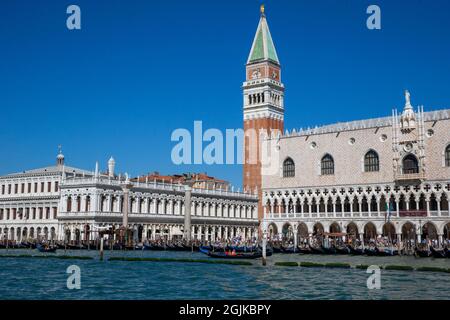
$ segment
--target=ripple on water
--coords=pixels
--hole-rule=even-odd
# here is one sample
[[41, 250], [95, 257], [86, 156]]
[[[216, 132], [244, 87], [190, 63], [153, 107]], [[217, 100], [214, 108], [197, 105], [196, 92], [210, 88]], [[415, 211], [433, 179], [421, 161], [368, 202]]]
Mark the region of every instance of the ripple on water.
[[[444, 273], [412, 272], [382, 270], [381, 290], [368, 290], [366, 284], [369, 275], [365, 270], [355, 269], [337, 269], [286, 267], [273, 266], [273, 261], [346, 262], [353, 265], [362, 264], [374, 265], [396, 264], [401, 265], [450, 267], [450, 261], [445, 259], [418, 259], [411, 257], [387, 257], [280, 255], [276, 254], [269, 258], [269, 265], [263, 268], [260, 261], [254, 261], [254, 266], [241, 266], [193, 263], [171, 263], [80, 260], [15, 259], [11, 258], [1, 260], [0, 277], [0, 296], [4, 299], [216, 299], [220, 300], [225, 299], [450, 299], [450, 290], [447, 286], [449, 275]], [[113, 256], [206, 258], [203, 254], [186, 252], [159, 252], [138, 251], [134, 252], [105, 252], [105, 258]], [[66, 270], [71, 263], [81, 267], [81, 290], [68, 290], [66, 286], [67, 275]], [[78, 251], [65, 254], [98, 256], [96, 251]]]

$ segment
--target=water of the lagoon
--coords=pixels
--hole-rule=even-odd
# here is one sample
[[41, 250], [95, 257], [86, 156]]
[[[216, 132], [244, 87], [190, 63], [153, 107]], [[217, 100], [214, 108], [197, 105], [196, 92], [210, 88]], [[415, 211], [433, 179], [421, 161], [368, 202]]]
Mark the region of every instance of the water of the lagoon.
[[[450, 273], [398, 271], [381, 270], [381, 290], [368, 290], [366, 283], [368, 276], [366, 270], [354, 269], [336, 269], [289, 267], [274, 266], [274, 261], [346, 262], [352, 264], [384, 265], [388, 264], [420, 266], [436, 266], [450, 268], [450, 259], [441, 259], [406, 257], [325, 256], [289, 254], [276, 254], [268, 259], [268, 266], [263, 267], [260, 260], [252, 261], [253, 266], [246, 266], [169, 262], [143, 262], [99, 261], [97, 251], [60, 251], [56, 254], [81, 255], [93, 255], [95, 260], [26, 259], [22, 258], [0, 258], [0, 299], [192, 299], [450, 299]], [[171, 257], [208, 258], [201, 253], [179, 252], [159, 252], [145, 251], [123, 252], [105, 252], [105, 258], [110, 256]], [[81, 268], [81, 290], [68, 290], [66, 284], [68, 275], [65, 270], [73, 263]], [[11, 254], [40, 254], [35, 250], [0, 250], [0, 255]]]

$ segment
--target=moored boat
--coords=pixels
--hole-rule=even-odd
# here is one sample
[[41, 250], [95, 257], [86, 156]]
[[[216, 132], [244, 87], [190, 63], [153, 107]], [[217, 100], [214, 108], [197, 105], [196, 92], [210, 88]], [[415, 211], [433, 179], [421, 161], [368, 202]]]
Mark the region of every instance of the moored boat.
[[200, 246], [199, 248], [199, 252], [206, 254], [209, 254], [211, 250], [212, 249], [208, 246]]
[[311, 254], [312, 252], [311, 253], [311, 248], [308, 246], [299, 246], [298, 248], [298, 252], [302, 254]]
[[336, 253], [339, 254], [349, 254], [351, 253], [349, 247], [347, 246], [336, 246], [335, 249], [336, 249]]
[[[207, 255], [213, 258], [234, 259], [254, 259], [261, 258], [262, 256], [262, 252], [258, 251], [249, 253], [238, 252], [240, 253], [234, 252], [235, 253], [225, 252], [212, 252], [210, 251]], [[266, 257], [268, 254], [267, 253], [266, 251]]]
[[272, 249], [273, 253], [281, 253], [282, 251], [280, 246], [272, 246]]
[[281, 252], [286, 254], [290, 254], [298, 252], [298, 250], [296, 250], [295, 246], [289, 246], [287, 247], [281, 247]]
[[365, 251], [362, 247], [357, 247], [349, 246], [350, 254], [355, 255], [364, 255]]
[[380, 256], [391, 256], [398, 255], [398, 250], [394, 249], [395, 248], [384, 247], [380, 248], [378, 247], [376, 248], [377, 254], [375, 255]]
[[430, 250], [428, 249], [422, 249], [416, 248], [415, 251], [415, 255], [419, 257], [430, 257], [432, 254]]
[[56, 246], [51, 246], [39, 244], [36, 247], [39, 252], [46, 253], [55, 253], [57, 249]]
[[446, 257], [446, 253], [445, 253], [444, 249], [437, 249], [431, 246], [430, 245], [430, 250], [432, 254], [433, 257], [436, 258], [444, 258]]
[[333, 246], [328, 247], [322, 246], [322, 250], [324, 254], [336, 254], [336, 252], [337, 252], [335, 247]]
[[313, 254], [324, 254], [323, 248], [322, 247], [318, 247], [310, 246], [311, 252]]
[[364, 253], [369, 256], [376, 256], [378, 255], [378, 251], [376, 247], [369, 247], [364, 250]]

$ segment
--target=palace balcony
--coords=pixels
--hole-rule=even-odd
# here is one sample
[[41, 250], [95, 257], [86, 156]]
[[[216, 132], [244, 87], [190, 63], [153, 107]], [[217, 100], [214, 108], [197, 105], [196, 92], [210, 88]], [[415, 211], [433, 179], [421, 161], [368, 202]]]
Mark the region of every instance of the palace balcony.
[[404, 173], [400, 171], [394, 174], [394, 180], [399, 183], [410, 183], [417, 182], [419, 183], [425, 180], [425, 178], [426, 178], [424, 173]]
[[[402, 210], [399, 212], [399, 216], [402, 217], [427, 217], [428, 215], [426, 210]], [[434, 211], [433, 212], [434, 214]]]
[[[364, 211], [360, 212], [356, 211], [354, 212], [305, 212], [301, 213], [297, 212], [296, 213], [290, 212], [273, 213], [273, 212], [266, 213], [266, 218], [272, 220], [281, 220], [312, 219], [316, 220], [325, 219], [364, 219], [379, 218], [386, 219], [386, 211]], [[426, 217], [450, 217], [450, 212], [447, 210], [431, 210], [427, 212], [426, 210], [401, 210], [398, 212], [393, 210], [390, 215], [390, 219], [395, 218], [403, 218]]]

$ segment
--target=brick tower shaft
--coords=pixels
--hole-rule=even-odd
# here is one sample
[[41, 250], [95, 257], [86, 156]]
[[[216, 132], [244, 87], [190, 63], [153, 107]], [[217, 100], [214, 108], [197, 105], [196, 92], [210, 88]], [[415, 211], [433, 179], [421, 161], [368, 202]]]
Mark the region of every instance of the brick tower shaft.
[[284, 86], [281, 81], [281, 68], [265, 15], [263, 6], [261, 6], [261, 16], [246, 65], [246, 80], [243, 84], [243, 99], [244, 127], [246, 138], [244, 141], [244, 154], [243, 185], [245, 190], [257, 191], [259, 196], [258, 216], [261, 221], [263, 215], [261, 201], [262, 195], [261, 191], [262, 181], [261, 171], [260, 132], [262, 131], [268, 134], [275, 130], [283, 131], [284, 123]]

